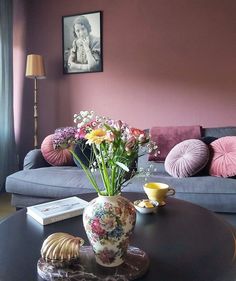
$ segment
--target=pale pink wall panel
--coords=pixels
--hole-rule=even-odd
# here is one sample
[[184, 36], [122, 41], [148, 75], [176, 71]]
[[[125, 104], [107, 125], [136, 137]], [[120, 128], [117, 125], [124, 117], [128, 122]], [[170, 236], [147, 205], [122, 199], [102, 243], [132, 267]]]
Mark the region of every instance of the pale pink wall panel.
[[[73, 114], [83, 109], [93, 109], [100, 114], [122, 119], [138, 127], [145, 128], [155, 125], [183, 125], [200, 124], [204, 126], [215, 126], [236, 125], [236, 55], [235, 18], [236, 2], [232, 0], [223, 1], [199, 0], [150, 0], [146, 1], [140, 0], [87, 0], [51, 0], [43, 1], [31, 0], [29, 6], [28, 49], [40, 53], [45, 56], [47, 68], [47, 79], [40, 83], [40, 119], [40, 134], [41, 140], [55, 128], [72, 124]], [[62, 75], [62, 67], [61, 16], [93, 11], [102, 10], [104, 15], [103, 29], [104, 72], [100, 73]]]

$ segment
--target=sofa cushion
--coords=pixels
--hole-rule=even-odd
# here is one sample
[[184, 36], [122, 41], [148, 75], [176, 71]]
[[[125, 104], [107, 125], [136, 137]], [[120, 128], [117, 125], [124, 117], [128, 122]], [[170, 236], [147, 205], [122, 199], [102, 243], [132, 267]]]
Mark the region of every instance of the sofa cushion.
[[200, 139], [201, 135], [201, 127], [199, 126], [176, 126], [172, 127], [152, 127], [150, 131], [151, 139], [153, 142], [157, 143], [160, 153], [161, 154], [156, 155], [151, 153], [148, 160], [151, 161], [164, 161], [167, 155], [172, 148], [177, 144], [184, 140], [189, 139]]
[[[46, 201], [48, 198], [57, 199], [89, 192], [94, 192], [94, 189], [86, 177], [83, 170], [74, 167], [62, 166], [52, 167], [19, 171], [7, 177], [6, 184], [6, 188], [7, 192], [13, 193], [12, 205], [20, 207], [31, 205]], [[223, 212], [236, 212], [236, 180], [229, 178], [222, 178], [209, 176], [197, 177], [177, 178], [171, 177], [165, 172], [163, 163], [157, 163], [159, 168], [156, 173], [152, 173], [150, 177], [148, 177], [148, 181], [153, 182], [160, 182], [165, 183], [176, 189], [175, 197], [195, 203], [214, 211]], [[123, 192], [141, 192], [144, 194], [143, 186], [146, 182], [146, 175], [141, 176], [139, 175], [134, 177], [128, 185], [124, 187]]]
[[33, 149], [28, 152], [24, 159], [24, 161], [23, 165], [24, 169], [33, 169], [43, 167], [49, 167], [50, 165], [45, 159], [42, 154], [40, 149]]
[[53, 166], [58, 166], [73, 165], [73, 159], [71, 154], [68, 149], [58, 148], [55, 149], [53, 145], [53, 134], [51, 134], [44, 139], [41, 145], [41, 151], [43, 156], [48, 163]]
[[216, 137], [208, 136], [204, 136], [206, 137], [202, 137], [201, 140], [202, 141], [208, 146], [209, 150], [209, 157], [208, 162], [205, 167], [196, 174], [196, 175], [201, 176], [205, 175], [209, 175], [209, 168], [211, 157], [211, 149], [209, 145], [214, 141], [218, 139]]
[[196, 139], [189, 139], [191, 140], [186, 140], [174, 146], [167, 156], [165, 162], [165, 169], [171, 176], [180, 178], [185, 177], [189, 177], [194, 175], [204, 168], [208, 161], [209, 157], [209, 150], [206, 144], [200, 140]]
[[208, 145], [214, 141], [218, 139], [216, 137], [208, 136], [204, 136], [206, 137], [202, 137], [201, 140], [202, 141], [206, 144]]
[[[156, 172], [151, 173], [149, 178], [144, 174], [135, 176], [123, 190], [124, 192], [128, 191], [132, 192], [136, 191], [144, 193], [143, 186], [147, 180], [151, 182], [163, 182], [176, 189], [175, 197], [181, 199], [192, 202], [214, 211], [221, 212], [229, 212], [236, 213], [236, 179], [210, 176], [197, 176], [182, 178], [176, 178], [169, 176], [164, 167], [164, 163], [148, 162], [148, 155], [143, 155], [139, 159], [138, 166], [143, 168], [148, 169], [151, 163], [155, 168]], [[94, 189], [85, 176], [84, 172], [76, 167], [48, 167], [37, 169], [25, 170], [14, 173], [6, 178], [6, 191], [12, 193], [12, 205], [19, 207], [23, 207], [53, 199], [57, 199], [69, 196], [78, 195], [85, 192], [94, 192]], [[210, 128], [204, 129], [204, 135], [217, 137], [217, 138], [228, 135], [236, 135], [236, 127], [227, 127], [225, 128]], [[167, 202], [168, 205], [168, 197]]]
[[236, 175], [236, 136], [226, 136], [228, 137], [223, 137], [211, 143], [210, 145], [212, 152], [212, 158], [209, 171], [210, 175], [220, 177], [231, 177]]
[[[51, 198], [61, 198], [76, 195], [87, 192], [91, 191], [96, 192], [86, 176], [83, 170], [75, 166], [51, 166], [49, 167], [19, 171], [7, 177], [7, 191], [23, 195], [40, 197]], [[98, 171], [93, 174], [101, 187], [102, 181], [100, 178]]]
[[236, 136], [236, 126], [231, 126], [233, 127], [227, 126], [229, 127], [222, 127], [206, 128], [202, 128], [202, 135], [205, 136], [209, 136], [218, 138], [226, 136]]
[[[229, 212], [236, 213], [236, 180], [231, 178], [222, 178], [210, 176], [197, 176], [181, 178], [175, 178], [168, 175], [164, 170], [164, 163], [157, 163], [163, 166], [163, 168], [160, 167], [156, 173], [153, 173], [147, 178], [148, 182], [159, 182], [167, 184], [171, 187], [175, 189], [176, 193], [174, 197], [180, 199], [188, 201], [199, 205], [209, 209], [213, 211], [222, 212]], [[136, 191], [144, 193], [143, 186], [146, 182], [146, 178], [144, 174], [143, 176], [137, 176], [122, 190], [125, 192], [132, 192]], [[168, 204], [168, 198], [167, 200], [167, 206]]]

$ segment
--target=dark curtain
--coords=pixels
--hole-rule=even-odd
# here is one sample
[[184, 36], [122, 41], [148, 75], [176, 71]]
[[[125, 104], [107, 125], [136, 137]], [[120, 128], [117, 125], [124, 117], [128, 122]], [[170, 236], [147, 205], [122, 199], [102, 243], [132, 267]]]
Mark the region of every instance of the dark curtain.
[[5, 182], [6, 176], [10, 174], [16, 170], [17, 165], [16, 148], [14, 132], [13, 107], [13, 4], [12, 0], [0, 0], [0, 191], [3, 191]]

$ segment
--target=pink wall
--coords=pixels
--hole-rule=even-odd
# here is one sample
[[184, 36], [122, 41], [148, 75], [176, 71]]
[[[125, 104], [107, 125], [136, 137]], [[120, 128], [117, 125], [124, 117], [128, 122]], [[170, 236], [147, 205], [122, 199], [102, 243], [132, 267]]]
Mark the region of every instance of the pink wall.
[[[29, 12], [29, 19], [27, 27], [27, 51], [42, 54], [46, 59], [47, 79], [39, 82], [40, 91], [39, 106], [40, 110], [39, 125], [41, 140], [57, 127], [71, 125], [73, 114], [83, 109], [92, 109], [100, 114], [116, 118], [121, 118], [133, 125], [144, 128], [156, 125], [179, 125], [200, 124], [204, 126], [213, 126], [236, 125], [236, 78], [236, 59], [235, 16], [236, 2], [232, 0], [223, 1], [219, 0], [151, 0], [147, 1], [139, 0], [79, 0], [50, 0], [44, 1], [32, 0], [27, 3]], [[100, 73], [62, 75], [62, 40], [61, 17], [65, 15], [69, 15], [98, 10], [103, 11], [103, 40], [104, 72]], [[31, 80], [27, 79], [26, 84], [27, 107], [32, 107], [32, 101], [30, 96], [33, 92], [33, 85]]]

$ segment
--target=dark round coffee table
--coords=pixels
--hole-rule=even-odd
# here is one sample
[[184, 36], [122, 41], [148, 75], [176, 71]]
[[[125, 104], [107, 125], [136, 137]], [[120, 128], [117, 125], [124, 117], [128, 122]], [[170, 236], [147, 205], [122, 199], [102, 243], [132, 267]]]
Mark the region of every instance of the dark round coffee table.
[[[219, 218], [213, 213], [203, 208], [185, 201], [179, 200], [172, 198], [168, 198], [166, 206], [160, 208], [156, 214], [152, 214], [146, 215], [138, 214], [134, 233], [130, 244], [144, 250], [148, 255], [150, 259], [150, 267], [147, 273], [140, 280], [175, 281], [236, 281], [236, 240], [235, 230], [227, 223]], [[42, 280], [37, 274], [37, 262], [40, 257], [40, 249], [45, 238], [52, 233], [57, 232], [67, 232], [73, 235], [82, 237], [88, 246], [88, 240], [84, 231], [82, 223], [82, 216], [69, 219], [45, 226], [44, 227], [30, 217], [26, 215], [26, 209], [18, 211], [0, 224], [0, 281], [27, 281]], [[132, 201], [146, 197], [141, 193], [124, 193], [123, 195]], [[95, 193], [81, 195], [80, 197], [89, 201], [97, 195]]]

